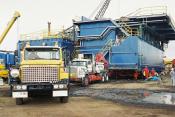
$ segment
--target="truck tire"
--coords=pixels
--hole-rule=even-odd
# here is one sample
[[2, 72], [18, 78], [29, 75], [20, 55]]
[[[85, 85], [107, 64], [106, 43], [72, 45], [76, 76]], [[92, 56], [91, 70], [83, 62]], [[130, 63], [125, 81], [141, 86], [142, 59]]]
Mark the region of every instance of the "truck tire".
[[23, 103], [23, 98], [16, 98], [16, 105], [22, 105]]
[[87, 75], [83, 78], [82, 82], [82, 86], [85, 87], [89, 85], [89, 80]]
[[9, 96], [12, 97], [12, 92], [13, 88], [12, 85], [10, 85]]
[[105, 82], [108, 82], [109, 80], [109, 78], [107, 74], [105, 74]]
[[101, 82], [105, 82], [105, 75], [102, 75], [102, 79]]
[[61, 97], [60, 99], [61, 103], [68, 103], [69, 97]]
[[109, 79], [108, 75], [105, 73], [103, 74], [102, 75], [102, 82], [107, 82]]

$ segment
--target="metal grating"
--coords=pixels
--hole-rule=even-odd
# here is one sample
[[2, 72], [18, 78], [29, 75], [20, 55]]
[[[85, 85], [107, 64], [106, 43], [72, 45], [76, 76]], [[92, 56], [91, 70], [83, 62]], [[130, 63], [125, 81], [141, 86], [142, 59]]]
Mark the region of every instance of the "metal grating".
[[22, 67], [21, 72], [22, 78], [22, 82], [26, 83], [27, 82], [57, 82], [58, 80], [58, 67], [48, 66], [31, 66], [29, 67]]

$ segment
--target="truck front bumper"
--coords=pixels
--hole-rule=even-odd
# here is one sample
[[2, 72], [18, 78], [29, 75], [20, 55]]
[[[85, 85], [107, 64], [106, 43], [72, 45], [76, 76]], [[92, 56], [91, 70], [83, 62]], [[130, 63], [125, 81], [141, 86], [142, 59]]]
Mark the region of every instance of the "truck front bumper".
[[82, 79], [84, 78], [70, 78], [70, 82], [82, 82]]
[[43, 83], [45, 84], [19, 84], [13, 85], [12, 96], [14, 98], [27, 98], [31, 96], [30, 94], [34, 93], [39, 94], [43, 95], [41, 94], [43, 93], [48, 93], [52, 95], [52, 97], [67, 97], [68, 95], [68, 88], [67, 84], [47, 84]]

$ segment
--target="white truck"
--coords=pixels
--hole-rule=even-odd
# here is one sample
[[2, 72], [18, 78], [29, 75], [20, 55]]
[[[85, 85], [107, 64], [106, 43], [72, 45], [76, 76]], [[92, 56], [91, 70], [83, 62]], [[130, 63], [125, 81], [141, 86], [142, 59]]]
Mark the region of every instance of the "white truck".
[[104, 65], [104, 63], [103, 62], [99, 62], [93, 61], [89, 59], [86, 59], [78, 58], [73, 60], [70, 66], [70, 70], [72, 75], [70, 77], [70, 82], [78, 82], [82, 84], [82, 86], [87, 86], [91, 83], [97, 81], [101, 81], [103, 82], [108, 81], [107, 69], [106, 71]]

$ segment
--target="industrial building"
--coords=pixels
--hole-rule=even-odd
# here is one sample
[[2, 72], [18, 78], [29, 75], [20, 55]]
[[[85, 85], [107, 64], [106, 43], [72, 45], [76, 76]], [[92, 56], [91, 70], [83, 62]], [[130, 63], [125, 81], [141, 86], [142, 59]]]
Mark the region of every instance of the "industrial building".
[[113, 72], [114, 76], [119, 75], [119, 76], [126, 75], [132, 75], [136, 71], [142, 71], [143, 67], [147, 66], [150, 68], [155, 68], [159, 72], [164, 68], [163, 63], [163, 54], [164, 50], [167, 46], [168, 42], [175, 39], [175, 32], [174, 23], [170, 16], [167, 13], [167, 7], [149, 7], [147, 8], [140, 9], [124, 17], [115, 20], [109, 19], [101, 19], [89, 20], [85, 18], [81, 21], [75, 21], [74, 23], [76, 47], [78, 53], [83, 54], [87, 57], [98, 54], [98, 53], [102, 53], [105, 58], [108, 62], [109, 66], [109, 70]]

